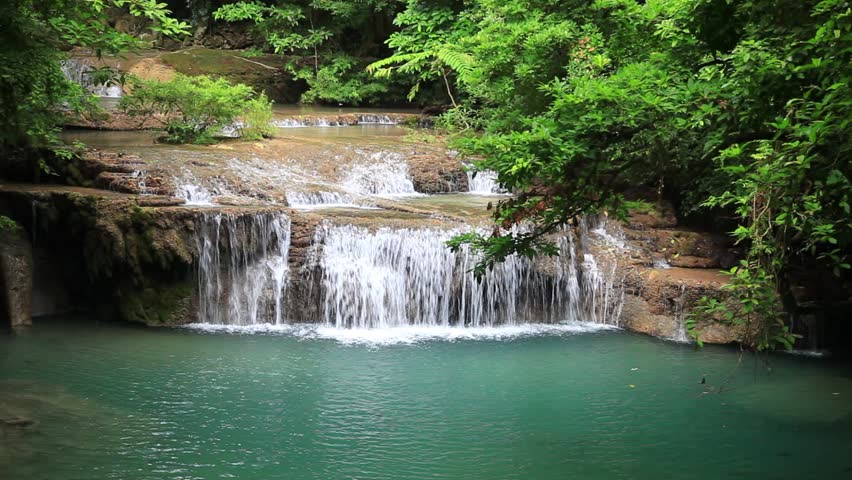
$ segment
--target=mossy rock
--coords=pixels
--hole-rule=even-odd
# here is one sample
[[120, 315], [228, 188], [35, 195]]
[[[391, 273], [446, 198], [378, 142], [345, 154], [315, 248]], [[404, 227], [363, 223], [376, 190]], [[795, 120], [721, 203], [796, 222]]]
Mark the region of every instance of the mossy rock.
[[195, 301], [195, 283], [191, 281], [183, 281], [131, 289], [126, 289], [120, 294], [118, 309], [122, 320], [144, 324], [150, 326], [161, 326], [180, 325], [192, 321], [193, 305]]
[[270, 99], [283, 103], [297, 102], [303, 91], [282, 68], [284, 62], [280, 56], [268, 54], [250, 58], [242, 57], [238, 51], [201, 48], [194, 48], [163, 54], [158, 58], [161, 62], [179, 73], [192, 76], [203, 75], [222, 77], [233, 83], [242, 83], [250, 86], [259, 92], [265, 92]]

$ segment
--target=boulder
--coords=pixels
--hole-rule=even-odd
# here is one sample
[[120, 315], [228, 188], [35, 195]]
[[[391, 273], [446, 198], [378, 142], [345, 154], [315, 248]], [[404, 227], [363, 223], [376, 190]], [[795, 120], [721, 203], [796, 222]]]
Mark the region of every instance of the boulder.
[[12, 229], [6, 228], [0, 231], [0, 305], [2, 309], [0, 315], [3, 319], [1, 323], [13, 327], [27, 326], [31, 324], [31, 312], [33, 267], [32, 252], [31, 246], [22, 229], [18, 228]]

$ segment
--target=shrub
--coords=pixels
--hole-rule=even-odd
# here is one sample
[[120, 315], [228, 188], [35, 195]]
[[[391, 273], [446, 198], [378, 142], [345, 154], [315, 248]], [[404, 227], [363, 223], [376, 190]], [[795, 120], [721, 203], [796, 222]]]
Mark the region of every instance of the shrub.
[[267, 98], [265, 94], [261, 93], [261, 95], [246, 102], [244, 111], [241, 117], [242, 121], [242, 125], [239, 131], [243, 138], [249, 140], [258, 140], [272, 136], [274, 129], [271, 124], [272, 116], [271, 102]]
[[7, 230], [15, 230], [19, 228], [18, 224], [10, 218], [2, 215], [0, 215], [0, 232]]
[[215, 141], [214, 136], [224, 128], [232, 126], [239, 117], [251, 118], [250, 122], [254, 125], [252, 131], [257, 132], [259, 128], [257, 119], [268, 113], [267, 121], [271, 114], [271, 105], [263, 96], [255, 98], [252, 88], [242, 84], [232, 85], [223, 79], [204, 76], [191, 77], [178, 74], [170, 82], [142, 81], [135, 81], [131, 95], [124, 96], [119, 107], [132, 116], [157, 116], [163, 123], [167, 135], [164, 140], [171, 143], [211, 143]]

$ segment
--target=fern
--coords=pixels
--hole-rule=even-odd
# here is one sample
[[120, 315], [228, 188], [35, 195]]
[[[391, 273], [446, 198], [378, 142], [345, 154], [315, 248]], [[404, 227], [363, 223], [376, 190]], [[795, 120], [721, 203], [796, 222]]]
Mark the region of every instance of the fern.
[[451, 69], [456, 72], [458, 79], [463, 82], [469, 77], [473, 70], [474, 60], [471, 55], [464, 53], [455, 51], [445, 46], [436, 51], [435, 55], [440, 61]]
[[452, 104], [456, 107], [456, 102], [448, 79], [447, 68], [455, 72], [458, 80], [463, 83], [469, 79], [473, 71], [474, 60], [471, 55], [456, 51], [446, 45], [441, 45], [440, 47], [417, 52], [397, 54], [387, 58], [379, 60], [367, 66], [366, 71], [377, 77], [390, 77], [395, 70], [401, 73], [410, 74], [420, 73], [420, 80], [413, 85], [408, 95], [408, 100], [412, 101], [419, 90], [422, 80], [426, 79], [426, 73], [437, 73], [443, 78]]
[[412, 62], [421, 61], [429, 58], [433, 53], [425, 51], [424, 52], [420, 52], [401, 54], [397, 54], [387, 58], [379, 60], [371, 64], [366, 67], [367, 72], [372, 73], [378, 77], [385, 76], [389, 76], [394, 69], [393, 65], [402, 63], [411, 64]]

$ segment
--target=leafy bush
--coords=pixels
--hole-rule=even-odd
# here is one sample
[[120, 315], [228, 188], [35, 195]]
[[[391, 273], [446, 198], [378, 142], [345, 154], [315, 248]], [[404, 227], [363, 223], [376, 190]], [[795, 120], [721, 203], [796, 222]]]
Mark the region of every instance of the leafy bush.
[[251, 138], [258, 138], [270, 134], [268, 127], [261, 124], [265, 118], [267, 122], [271, 117], [271, 104], [267, 101], [265, 96], [255, 97], [252, 88], [242, 84], [232, 85], [225, 80], [203, 76], [191, 77], [178, 74], [170, 82], [142, 81], [135, 84], [131, 94], [122, 98], [120, 108], [132, 116], [157, 116], [163, 123], [166, 134], [165, 141], [172, 143], [210, 143], [215, 141], [214, 136], [224, 128], [234, 125], [239, 117], [247, 118]]
[[457, 106], [442, 120], [468, 132], [455, 141], [460, 150], [483, 159], [476, 166], [497, 171], [499, 184], [519, 194], [501, 201], [493, 210], [495, 222], [505, 230], [522, 222], [532, 227], [512, 234], [468, 235], [456, 238], [450, 246], [468, 243], [484, 253], [478, 274], [512, 254], [548, 253], [553, 248], [546, 236], [579, 215], [603, 212], [625, 214], [624, 192], [639, 187], [669, 195], [683, 215], [712, 216], [737, 223], [731, 235], [747, 249], [747, 259], [731, 273], [732, 295], [740, 305], [726, 311], [705, 301], [699, 313], [720, 315], [738, 325], [748, 324], [747, 344], [755, 349], [788, 348], [793, 340], [781, 312], [794, 306], [794, 265], [831, 272], [841, 283], [852, 278], [852, 164], [849, 160], [852, 142], [852, 15], [847, 0], [798, 1], [794, 0], [677, 0], [638, 2], [631, 0], [565, 0], [560, 2], [477, 0], [450, 3], [407, 0], [405, 11], [394, 20], [400, 29], [389, 41], [393, 55], [370, 66], [375, 73], [410, 72], [425, 78], [442, 77]]
[[341, 54], [330, 55], [316, 70], [314, 65], [297, 66], [293, 61], [287, 66], [295, 78], [306, 81], [310, 89], [301, 96], [302, 103], [340, 103], [354, 105], [379, 102], [381, 96], [388, 92], [388, 82], [384, 79], [377, 79], [364, 71], [364, 66], [359, 64], [353, 57]]
[[0, 215], [0, 233], [4, 230], [15, 230], [19, 228], [19, 225], [12, 219], [6, 216]]
[[31, 0], [5, 0], [0, 3], [0, 81], [0, 152], [4, 158], [0, 164], [18, 159], [28, 162], [40, 156], [32, 153], [63, 149], [57, 126], [62, 122], [63, 110], [90, 111], [93, 107], [92, 96], [78, 85], [68, 81], [61, 72], [61, 61], [68, 57], [63, 51], [68, 46], [91, 48], [98, 55], [119, 53], [139, 45], [138, 38], [117, 31], [107, 22], [113, 7], [127, 8], [132, 16], [148, 18], [151, 22], [150, 29], [166, 35], [180, 35], [188, 33], [188, 25], [171, 18], [166, 4], [152, 0], [112, 0], [82, 1], [46, 0], [35, 2]]
[[259, 140], [263, 138], [267, 138], [273, 136], [274, 128], [271, 124], [273, 113], [272, 115], [271, 103], [267, 98], [265, 94], [261, 92], [261, 95], [246, 102], [244, 111], [241, 116], [242, 124], [239, 130], [242, 137], [247, 140]]
[[399, 2], [383, 0], [343, 1], [274, 0], [267, 2], [239, 1], [223, 5], [213, 12], [214, 19], [230, 22], [249, 22], [255, 35], [264, 40], [263, 50], [287, 56], [286, 68], [296, 79], [304, 81], [309, 89], [300, 97], [303, 103], [339, 103], [352, 105], [376, 103], [392, 103], [404, 100], [407, 87], [398, 79], [377, 78], [363, 71], [368, 61], [385, 52], [381, 44], [389, 33], [385, 21], [391, 19], [399, 7]]

